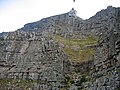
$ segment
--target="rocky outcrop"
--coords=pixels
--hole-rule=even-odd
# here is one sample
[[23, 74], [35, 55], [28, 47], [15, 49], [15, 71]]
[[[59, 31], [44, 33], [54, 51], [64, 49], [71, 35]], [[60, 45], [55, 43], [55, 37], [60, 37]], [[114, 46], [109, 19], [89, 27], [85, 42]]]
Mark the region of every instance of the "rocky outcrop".
[[52, 27], [56, 27], [54, 25], [58, 24], [58, 23], [62, 25], [66, 25], [71, 24], [72, 25], [73, 24], [73, 20], [75, 19], [79, 22], [80, 21], [82, 21], [82, 19], [76, 16], [76, 12], [77, 14], [76, 10], [72, 9], [72, 10], [67, 13], [66, 13], [59, 15], [49, 17], [41, 19], [41, 20], [36, 22], [25, 24], [23, 28], [19, 29], [19, 31], [42, 31], [40, 32], [47, 30]]
[[0, 89], [3, 90], [11, 89], [16, 90], [27, 90], [25, 89], [32, 90], [119, 90], [120, 86], [120, 31], [120, 8], [116, 8], [109, 6], [108, 8], [99, 12], [94, 16], [87, 20], [83, 20], [76, 15], [76, 12], [73, 8], [70, 12], [63, 14], [54, 16], [42, 19], [42, 20], [24, 25], [24, 27], [14, 32], [10, 32], [2, 35], [0, 38]]

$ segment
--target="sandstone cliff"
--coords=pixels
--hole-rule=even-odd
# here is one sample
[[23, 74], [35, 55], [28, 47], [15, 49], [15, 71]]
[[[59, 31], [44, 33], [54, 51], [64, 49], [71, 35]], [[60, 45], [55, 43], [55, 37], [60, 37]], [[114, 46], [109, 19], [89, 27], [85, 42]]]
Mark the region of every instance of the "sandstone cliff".
[[83, 20], [76, 15], [76, 12], [73, 8], [70, 12], [63, 14], [54, 16], [42, 19], [42, 20], [24, 25], [24, 27], [14, 32], [10, 32], [1, 35], [0, 40], [0, 89], [3, 90], [11, 89], [14, 90], [54, 90], [119, 90], [120, 86], [120, 8], [117, 8], [110, 6], [106, 9], [102, 10], [94, 16], [87, 20]]

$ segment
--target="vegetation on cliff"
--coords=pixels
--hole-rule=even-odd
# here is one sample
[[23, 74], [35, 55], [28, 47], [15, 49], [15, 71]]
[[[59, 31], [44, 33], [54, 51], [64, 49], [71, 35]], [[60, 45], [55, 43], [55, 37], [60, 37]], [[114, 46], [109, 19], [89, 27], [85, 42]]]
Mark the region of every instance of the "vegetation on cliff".
[[54, 38], [54, 40], [61, 44], [63, 47], [62, 48], [65, 54], [68, 55], [68, 56], [70, 60], [70, 61], [75, 62], [81, 62], [86, 61], [93, 60], [93, 56], [95, 52], [93, 47], [89, 47], [92, 46], [98, 43], [98, 37], [92, 36], [91, 36], [84, 38], [79, 39], [81, 38], [65, 38], [59, 35], [55, 35]]

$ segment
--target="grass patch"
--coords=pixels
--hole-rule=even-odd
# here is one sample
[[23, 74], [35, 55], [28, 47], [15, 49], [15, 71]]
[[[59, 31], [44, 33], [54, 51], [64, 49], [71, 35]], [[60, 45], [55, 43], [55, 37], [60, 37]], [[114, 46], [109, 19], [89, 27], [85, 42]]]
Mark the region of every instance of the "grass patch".
[[66, 55], [68, 55], [68, 56], [70, 60], [70, 61], [74, 62], [78, 62], [92, 60], [93, 58], [94, 53], [95, 53], [94, 49], [89, 47], [90, 48], [85, 48], [88, 46], [92, 45], [97, 44], [98, 40], [98, 38], [96, 37], [90, 36], [82, 39], [76, 38], [75, 39], [69, 38], [64, 38], [59, 35], [55, 35], [53, 38], [55, 41], [61, 43], [63, 46], [63, 50]]
[[11, 87], [16, 89], [29, 90], [27, 89], [32, 88], [32, 84], [33, 86], [35, 82], [30, 80], [26, 80], [16, 79], [0, 79], [0, 86], [2, 89]]

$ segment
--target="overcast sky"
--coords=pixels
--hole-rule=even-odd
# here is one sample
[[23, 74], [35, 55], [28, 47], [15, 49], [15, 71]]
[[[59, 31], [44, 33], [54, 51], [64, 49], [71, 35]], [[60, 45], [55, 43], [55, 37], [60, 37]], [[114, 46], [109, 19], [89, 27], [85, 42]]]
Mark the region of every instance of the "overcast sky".
[[109, 6], [111, 5], [115, 7], [120, 7], [120, 0], [76, 0], [75, 4], [73, 1], [74, 0], [0, 0], [0, 32], [4, 32], [13, 31], [18, 29], [24, 26], [24, 24], [31, 22], [37, 21], [43, 18], [59, 14], [65, 13], [69, 11], [74, 7], [77, 11], [77, 15], [82, 18], [85, 19], [87, 19], [96, 14], [96, 12], [100, 11], [102, 9], [106, 9], [108, 5]]

